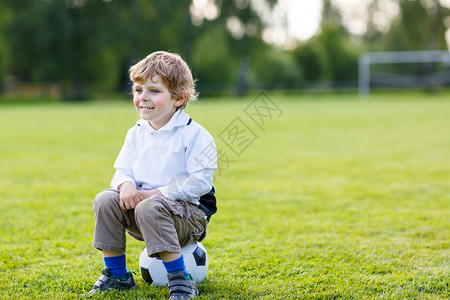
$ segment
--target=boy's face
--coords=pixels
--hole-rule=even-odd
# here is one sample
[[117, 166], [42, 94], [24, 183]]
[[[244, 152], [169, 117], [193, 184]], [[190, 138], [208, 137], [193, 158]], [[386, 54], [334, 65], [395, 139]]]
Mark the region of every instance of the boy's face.
[[155, 75], [156, 76], [149, 76], [144, 83], [134, 83], [133, 88], [133, 102], [138, 113], [142, 119], [148, 121], [155, 130], [162, 128], [170, 119], [177, 109], [177, 107], [183, 103], [183, 99], [175, 100], [159, 76]]

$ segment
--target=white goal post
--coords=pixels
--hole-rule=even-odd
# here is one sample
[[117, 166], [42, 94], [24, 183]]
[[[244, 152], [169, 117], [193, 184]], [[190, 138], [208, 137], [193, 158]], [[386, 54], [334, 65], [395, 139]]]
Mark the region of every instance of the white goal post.
[[426, 82], [431, 82], [436, 86], [450, 83], [450, 51], [429, 50], [427, 51], [401, 51], [379, 52], [366, 52], [359, 57], [358, 89], [360, 96], [368, 96], [370, 92], [370, 83], [375, 80], [379, 83], [392, 86], [401, 86], [414, 87], [418, 85], [418, 80], [410, 81], [411, 77], [379, 72], [379, 76], [376, 78], [371, 77], [371, 66], [377, 64], [395, 64], [418, 63], [442, 63], [449, 67], [449, 70], [444, 71], [437, 74], [432, 74], [424, 75], [424, 78], [419, 78], [419, 81]]

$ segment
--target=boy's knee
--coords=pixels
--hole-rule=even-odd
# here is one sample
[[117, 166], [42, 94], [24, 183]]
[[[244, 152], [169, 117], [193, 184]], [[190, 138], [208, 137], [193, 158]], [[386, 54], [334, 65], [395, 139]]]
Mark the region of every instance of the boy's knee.
[[106, 190], [96, 195], [93, 202], [94, 210], [95, 211], [97, 211], [105, 209], [109, 210], [114, 208], [118, 206], [119, 195], [120, 194], [115, 191], [111, 190]]
[[166, 214], [170, 214], [170, 213], [163, 203], [152, 197], [153, 198], [148, 198], [143, 200], [139, 203], [137, 205], [135, 208], [135, 218], [140, 219], [153, 220], [151, 221], [158, 220], [162, 215]]
[[135, 208], [135, 213], [136, 217], [144, 216], [153, 217], [155, 212], [155, 211], [159, 209], [158, 207], [159, 205], [151, 198], [147, 198], [138, 203], [136, 207]]

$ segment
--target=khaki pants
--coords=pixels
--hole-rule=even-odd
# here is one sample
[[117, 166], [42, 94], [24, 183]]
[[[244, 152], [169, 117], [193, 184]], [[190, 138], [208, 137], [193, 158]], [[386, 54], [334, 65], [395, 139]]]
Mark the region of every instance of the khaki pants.
[[150, 256], [156, 257], [161, 252], [181, 252], [181, 248], [196, 241], [201, 241], [206, 235], [206, 229], [207, 225], [206, 214], [197, 205], [181, 200], [173, 201], [168, 199], [163, 196], [154, 196], [140, 202], [135, 209], [124, 212], [119, 208], [119, 191], [114, 189], [108, 189], [96, 195], [94, 201], [95, 227], [92, 247], [102, 250], [106, 250], [124, 253], [126, 250], [126, 232], [136, 239], [145, 241], [149, 257]]

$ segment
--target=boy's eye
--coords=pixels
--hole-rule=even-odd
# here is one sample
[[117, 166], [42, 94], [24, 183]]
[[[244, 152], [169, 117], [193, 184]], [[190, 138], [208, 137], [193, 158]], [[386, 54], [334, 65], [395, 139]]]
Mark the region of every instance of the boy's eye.
[[135, 88], [135, 92], [140, 93], [142, 92], [142, 89], [140, 88]]
[[151, 91], [149, 92], [154, 93], [159, 93], [159, 91], [155, 89], [151, 89]]

